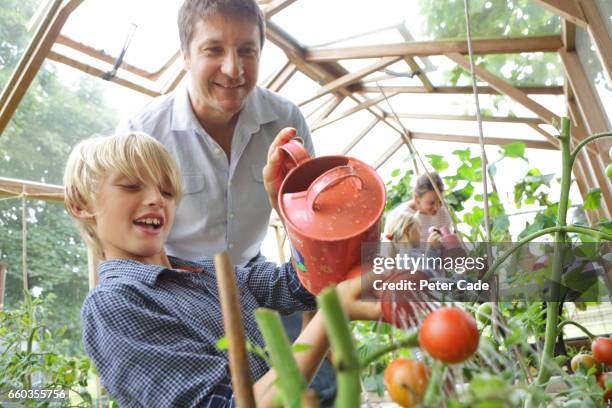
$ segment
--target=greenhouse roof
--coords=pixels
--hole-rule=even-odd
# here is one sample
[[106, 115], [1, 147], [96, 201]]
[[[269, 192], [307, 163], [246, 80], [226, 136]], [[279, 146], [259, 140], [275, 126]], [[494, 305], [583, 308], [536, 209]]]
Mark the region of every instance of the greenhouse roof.
[[[463, 0], [383, 0], [376, 2], [341, 0], [259, 0], [268, 22], [258, 82], [298, 103], [307, 118], [318, 153], [350, 153], [377, 167], [386, 179], [411, 149], [409, 144], [442, 141], [473, 144], [479, 141], [470, 69]], [[612, 113], [611, 73], [612, 69], [612, 4], [604, 0], [474, 0], [470, 2], [471, 35], [476, 67], [475, 71], [487, 146], [520, 141], [532, 149], [556, 149], [554, 125], [568, 112], [577, 126], [574, 137], [609, 130]], [[185, 76], [176, 27], [176, 15], [181, 2], [174, 0], [153, 3], [142, 0], [29, 0], [30, 9], [22, 12], [28, 20], [30, 45], [17, 51], [22, 58], [13, 64], [15, 76], [0, 78], [5, 88], [0, 101], [0, 132], [6, 128], [44, 61], [71, 67], [148, 97], [170, 93]], [[604, 165], [598, 158], [576, 174], [582, 196], [600, 180]], [[135, 104], [133, 95], [113, 100], [124, 116]], [[600, 157], [610, 144], [602, 141], [589, 152]], [[602, 187], [605, 204], [612, 205], [609, 182]], [[59, 182], [42, 177], [31, 181]], [[605, 208], [600, 215], [609, 214]]]

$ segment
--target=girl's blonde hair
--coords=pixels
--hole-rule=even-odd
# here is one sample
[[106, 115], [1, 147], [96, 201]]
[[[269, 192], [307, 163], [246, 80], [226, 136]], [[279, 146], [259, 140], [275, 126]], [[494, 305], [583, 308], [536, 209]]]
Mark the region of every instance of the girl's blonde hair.
[[150, 183], [162, 187], [173, 195], [178, 207], [182, 194], [182, 182], [180, 172], [174, 160], [161, 143], [145, 133], [134, 132], [128, 134], [112, 136], [97, 136], [82, 141], [74, 147], [68, 159], [64, 173], [65, 203], [68, 212], [76, 219], [78, 228], [86, 243], [100, 259], [104, 259], [102, 247], [96, 232], [94, 220], [78, 218], [73, 208], [88, 209], [93, 208], [96, 200], [96, 192], [103, 180], [113, 172], [118, 172], [131, 180]]
[[419, 228], [419, 223], [417, 218], [416, 218], [415, 214], [410, 214], [404, 211], [402, 211], [391, 219], [390, 218], [386, 224], [386, 229], [385, 234], [388, 239], [393, 242], [398, 242], [407, 233], [409, 229], [415, 227]]

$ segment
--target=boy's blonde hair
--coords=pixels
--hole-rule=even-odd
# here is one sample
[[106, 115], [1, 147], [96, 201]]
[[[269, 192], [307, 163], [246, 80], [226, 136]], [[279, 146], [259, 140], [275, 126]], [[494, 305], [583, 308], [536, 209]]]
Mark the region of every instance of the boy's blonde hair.
[[64, 174], [65, 198], [65, 204], [68, 211], [77, 221], [77, 226], [86, 243], [101, 260], [105, 258], [99, 239], [96, 232], [94, 220], [78, 218], [74, 208], [91, 209], [96, 201], [96, 192], [103, 180], [113, 172], [118, 172], [131, 180], [150, 183], [162, 187], [174, 196], [177, 207], [182, 196], [182, 182], [180, 172], [174, 160], [161, 143], [145, 133], [134, 132], [128, 134], [113, 136], [99, 136], [84, 140], [77, 144], [73, 149], [68, 159]]

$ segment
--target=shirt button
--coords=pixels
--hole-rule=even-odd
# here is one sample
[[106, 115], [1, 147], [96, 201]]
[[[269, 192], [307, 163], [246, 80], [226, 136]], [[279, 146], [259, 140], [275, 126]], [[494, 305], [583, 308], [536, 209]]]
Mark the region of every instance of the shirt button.
[[234, 218], [234, 214], [232, 213], [229, 214], [229, 219], [233, 219]]
[[233, 249], [233, 245], [231, 242], [229, 245], [230, 250], [232, 247]]

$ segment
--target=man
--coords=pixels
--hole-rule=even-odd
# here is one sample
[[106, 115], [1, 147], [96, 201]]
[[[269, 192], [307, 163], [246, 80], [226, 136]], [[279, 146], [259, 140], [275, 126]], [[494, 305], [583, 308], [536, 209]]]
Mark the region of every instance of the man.
[[[173, 93], [152, 100], [141, 112], [119, 127], [118, 134], [136, 130], [146, 132], [160, 141], [176, 159], [183, 175], [184, 197], [176, 213], [175, 224], [167, 240], [166, 248], [167, 254], [186, 259], [193, 259], [227, 250], [234, 264], [243, 266], [252, 264], [260, 255], [259, 250], [267, 231], [271, 209], [263, 185], [262, 170], [266, 161], [268, 148], [280, 130], [288, 126], [294, 127], [312, 156], [314, 152], [309, 130], [303, 116], [294, 104], [274, 93], [256, 86], [259, 61], [264, 40], [265, 24], [262, 13], [254, 0], [185, 0], [179, 12], [178, 22], [180, 42], [188, 77]], [[313, 382], [324, 406], [332, 401], [335, 392], [335, 383], [331, 366], [326, 362]], [[298, 314], [283, 319], [290, 338], [295, 339], [300, 332], [301, 320]]]
[[261, 11], [253, 0], [186, 0], [179, 12], [178, 26], [185, 66], [190, 75], [175, 92], [152, 100], [141, 112], [119, 127], [117, 134], [136, 130], [146, 132], [160, 141], [175, 157], [181, 169], [186, 195], [177, 213], [177, 218], [166, 248], [169, 254], [190, 259], [227, 250], [235, 264], [244, 265], [258, 256], [261, 243], [266, 235], [271, 209], [264, 190], [261, 176], [268, 148], [279, 131], [286, 126], [294, 127], [312, 155], [313, 148], [307, 124], [296, 106], [284, 98], [256, 85], [259, 60], [264, 39], [264, 20]]

